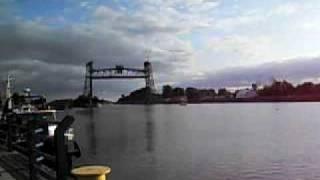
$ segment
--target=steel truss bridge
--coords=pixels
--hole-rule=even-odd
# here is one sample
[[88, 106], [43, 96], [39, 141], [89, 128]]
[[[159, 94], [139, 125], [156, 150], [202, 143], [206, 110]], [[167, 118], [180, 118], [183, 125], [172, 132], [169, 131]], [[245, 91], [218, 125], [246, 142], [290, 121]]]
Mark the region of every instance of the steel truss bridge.
[[129, 68], [125, 67], [122, 65], [117, 65], [113, 68], [94, 68], [93, 63], [93, 61], [91, 61], [86, 64], [85, 84], [84, 87], [84, 95], [91, 98], [93, 97], [93, 80], [98, 80], [119, 79], [145, 79], [146, 87], [147, 88], [149, 88], [153, 93], [155, 90], [155, 85], [153, 77], [152, 65], [149, 61], [145, 61], [144, 63], [144, 67], [140, 69], [136, 68]]

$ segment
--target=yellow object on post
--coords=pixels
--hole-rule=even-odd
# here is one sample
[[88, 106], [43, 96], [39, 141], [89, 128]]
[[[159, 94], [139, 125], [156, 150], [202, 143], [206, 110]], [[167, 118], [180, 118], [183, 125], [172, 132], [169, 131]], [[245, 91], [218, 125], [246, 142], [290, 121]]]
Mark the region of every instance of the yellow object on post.
[[109, 167], [103, 166], [84, 166], [82, 167], [76, 168], [72, 170], [72, 174], [75, 176], [76, 176], [77, 180], [108, 180], [108, 175], [110, 174], [111, 170]]

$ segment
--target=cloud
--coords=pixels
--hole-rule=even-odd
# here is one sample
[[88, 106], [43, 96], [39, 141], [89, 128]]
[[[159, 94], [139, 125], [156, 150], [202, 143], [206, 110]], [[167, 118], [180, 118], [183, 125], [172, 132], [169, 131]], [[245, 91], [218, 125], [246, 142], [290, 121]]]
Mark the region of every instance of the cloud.
[[[91, 22], [80, 24], [71, 24], [67, 26], [56, 28], [44, 23], [45, 19], [41, 21], [23, 20], [18, 20], [0, 24], [0, 52], [1, 76], [5, 77], [7, 73], [12, 73], [15, 77], [17, 90], [26, 87], [30, 87], [39, 93], [48, 95], [49, 98], [64, 97], [70, 96], [74, 97], [82, 92], [85, 62], [93, 60], [95, 63], [95, 67], [112, 67], [119, 63], [129, 67], [143, 67], [143, 63], [145, 59], [145, 50], [151, 49], [151, 60], [153, 64], [155, 73], [156, 81], [161, 82], [169, 81], [180, 79], [175, 74], [177, 69], [187, 67], [191, 56], [191, 45], [182, 41], [175, 36], [178, 30], [161, 22], [157, 23], [152, 20], [157, 18], [152, 17], [145, 19], [136, 15], [133, 17], [124, 13], [119, 13], [108, 8], [104, 7], [98, 7], [92, 17]], [[98, 95], [102, 95], [107, 98], [115, 99], [122, 93], [126, 93], [145, 85], [143, 81], [122, 81], [120, 82], [112, 81], [104, 83], [95, 82], [95, 91]], [[171, 52], [162, 49], [170, 49], [177, 47], [186, 53], [183, 55], [177, 55], [173, 60]], [[108, 21], [110, 18], [115, 20]]]
[[195, 64], [195, 70], [198, 72], [204, 72], [221, 70], [221, 69], [238, 66], [248, 66], [257, 65], [263, 63], [269, 62], [274, 60], [274, 58], [281, 59], [283, 58], [279, 52], [278, 54], [274, 43], [275, 43], [273, 39], [266, 36], [246, 36], [232, 35], [228, 36], [226, 35], [224, 36], [214, 37], [206, 39], [206, 44], [202, 48], [195, 52], [195, 55], [198, 60]]
[[80, 66], [67, 65], [59, 64], [50, 64], [42, 61], [31, 59], [18, 59], [20, 60], [0, 61], [0, 73], [1, 77], [5, 77], [9, 71], [14, 77], [14, 86], [15, 90], [21, 90], [28, 87], [33, 89], [32, 90], [36, 93], [47, 95], [51, 98], [58, 97], [65, 97], [79, 92], [82, 87], [82, 80], [84, 69]]
[[300, 3], [288, 2], [290, 3], [286, 3], [276, 6], [270, 13], [270, 15], [283, 15], [288, 16], [296, 13], [302, 10], [303, 9], [303, 5], [299, 4]]
[[89, 2], [85, 1], [84, 1], [82, 2], [80, 2], [80, 7], [86, 8], [87, 6], [88, 8]]
[[[234, 5], [224, 1], [210, 0], [137, 0], [125, 6], [115, 1], [113, 6], [102, 5], [94, 2], [82, 1], [76, 2], [75, 13], [79, 8], [86, 12], [78, 14], [86, 20], [76, 21], [65, 14], [59, 19], [55, 17], [38, 16], [34, 18], [21, 17], [16, 20], [9, 7], [5, 13], [7, 17], [0, 20], [0, 75], [4, 77], [8, 72], [12, 72], [16, 77], [16, 87], [20, 89], [26, 86], [30, 86], [38, 92], [53, 97], [60, 97], [75, 96], [82, 92], [83, 85], [84, 65], [87, 61], [93, 60], [96, 67], [112, 67], [119, 63], [131, 67], [142, 67], [146, 50], [151, 50], [151, 60], [153, 64], [157, 84], [188, 82], [195, 83], [195, 85], [222, 86], [249, 84], [257, 79], [267, 79], [273, 74], [295, 79], [299, 79], [289, 68], [296, 68], [292, 65], [277, 64], [252, 67], [236, 67], [241, 66], [255, 65], [275, 60], [302, 54], [303, 50], [288, 54], [286, 45], [281, 46], [282, 42], [274, 41], [266, 28], [272, 19], [268, 9], [259, 10], [250, 7], [240, 11], [225, 6]], [[95, 82], [95, 92], [101, 96], [114, 99], [121, 94], [143, 86], [145, 82], [137, 80], [137, 81], [123, 81]], [[274, 13], [293, 13], [298, 10], [288, 5], [274, 9]], [[314, 77], [301, 70], [303, 77]], [[278, 66], [283, 67], [287, 71], [279, 71]], [[305, 61], [312, 61], [309, 59], [302, 59], [300, 65]], [[196, 35], [198, 34], [204, 34], [202, 38]], [[285, 53], [279, 53], [276, 49], [279, 49]], [[2, 11], [0, 2], [0, 16]], [[219, 71], [222, 67], [227, 69]], [[315, 77], [318, 72], [314, 71]]]
[[235, 16], [223, 18], [216, 20], [213, 26], [215, 28], [229, 31], [242, 26], [254, 25], [258, 23], [262, 22], [266, 20], [266, 17], [262, 14], [259, 12], [255, 12], [253, 13], [249, 13]]
[[162, 16], [157, 16], [153, 15], [149, 16], [143, 16], [146, 14], [138, 14], [140, 13], [130, 15], [130, 16], [126, 14], [112, 9], [106, 6], [99, 6], [94, 13], [94, 14], [99, 24], [103, 24], [107, 27], [112, 28], [112, 30], [117, 30], [121, 32], [128, 33], [132, 35], [140, 35], [142, 34], [146, 36], [153, 35], [157, 33], [175, 33], [182, 30], [174, 24], [170, 25], [169, 26], [170, 20], [166, 19]]
[[84, 29], [77, 27], [74, 29], [68, 29], [56, 30], [44, 25], [38, 24], [33, 22], [29, 23], [22, 22], [18, 22], [14, 24], [6, 24], [0, 25], [0, 59], [24, 59], [22, 58], [37, 59], [50, 63], [65, 64], [80, 64], [93, 59], [97, 60], [98, 62], [114, 63], [115, 59], [111, 58], [114, 56], [119, 56], [123, 54], [133, 54], [134, 48], [130, 48], [124, 39], [111, 33], [106, 34], [103, 36], [100, 34], [95, 34], [98, 32], [88, 32]]
[[320, 56], [315, 58], [302, 58], [291, 60], [287, 60], [283, 62], [279, 63], [273, 62], [251, 67], [238, 67], [230, 68], [214, 73], [207, 73], [203, 75], [199, 79], [192, 81], [186, 81], [180, 84], [184, 86], [209, 87], [213, 87], [217, 88], [222, 87], [234, 87], [249, 86], [253, 83], [257, 82], [263, 84], [270, 82], [271, 79], [274, 78], [282, 80], [284, 79], [296, 83], [307, 80], [318, 81], [319, 83], [320, 73]]

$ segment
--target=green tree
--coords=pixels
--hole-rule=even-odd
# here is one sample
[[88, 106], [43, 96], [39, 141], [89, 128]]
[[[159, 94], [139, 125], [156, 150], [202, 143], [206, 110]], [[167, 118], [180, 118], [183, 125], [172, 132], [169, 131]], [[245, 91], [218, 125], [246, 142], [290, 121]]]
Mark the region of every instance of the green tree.
[[199, 90], [195, 88], [191, 87], [187, 87], [189, 88], [186, 88], [186, 95], [188, 99], [195, 99], [199, 98], [200, 94]]
[[173, 88], [169, 85], [164, 85], [162, 89], [162, 96], [165, 98], [169, 98], [173, 96]]
[[225, 88], [220, 88], [218, 91], [218, 96], [229, 96], [233, 94], [230, 92]]
[[184, 96], [185, 95], [185, 91], [184, 88], [177, 87], [173, 89], [173, 95], [176, 96]]

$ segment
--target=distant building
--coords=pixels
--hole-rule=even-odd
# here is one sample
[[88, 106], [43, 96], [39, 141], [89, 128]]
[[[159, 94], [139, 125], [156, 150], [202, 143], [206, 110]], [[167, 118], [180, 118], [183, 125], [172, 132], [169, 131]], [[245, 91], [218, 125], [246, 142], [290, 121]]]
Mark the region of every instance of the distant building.
[[257, 86], [256, 84], [252, 84], [252, 89], [244, 89], [237, 91], [236, 96], [235, 95], [236, 99], [245, 99], [257, 97], [258, 93], [257, 95]]
[[236, 95], [236, 98], [239, 99], [253, 98], [257, 96], [257, 92], [255, 90], [247, 89], [242, 89], [244, 90], [239, 90]]

